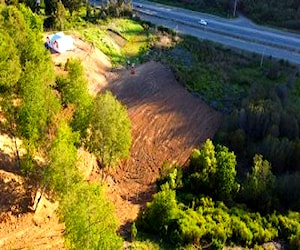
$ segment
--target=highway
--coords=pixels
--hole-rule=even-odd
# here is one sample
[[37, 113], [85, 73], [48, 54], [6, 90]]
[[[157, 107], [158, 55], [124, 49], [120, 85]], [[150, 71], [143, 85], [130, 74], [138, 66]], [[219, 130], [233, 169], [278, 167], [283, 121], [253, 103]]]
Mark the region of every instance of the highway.
[[[263, 56], [271, 56], [280, 59], [288, 60], [290, 63], [300, 64], [300, 35], [293, 33], [273, 29], [255, 24], [243, 17], [235, 19], [227, 19], [207, 14], [192, 11], [175, 7], [168, 6], [146, 1], [134, 0], [133, 2], [133, 6], [136, 13], [141, 19], [147, 21], [173, 29], [180, 33], [187, 34], [197, 37], [200, 39], [205, 39], [220, 43], [224, 45], [260, 54]], [[201, 18], [208, 22], [206, 26], [205, 26], [198, 23]]]

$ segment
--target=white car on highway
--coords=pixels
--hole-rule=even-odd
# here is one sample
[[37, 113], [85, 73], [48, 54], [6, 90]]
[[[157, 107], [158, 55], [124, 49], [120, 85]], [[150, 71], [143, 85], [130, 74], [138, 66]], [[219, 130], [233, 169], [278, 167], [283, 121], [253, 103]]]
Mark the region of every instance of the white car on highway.
[[207, 25], [207, 21], [203, 20], [205, 19], [201, 19], [197, 22], [200, 24], [206, 26]]

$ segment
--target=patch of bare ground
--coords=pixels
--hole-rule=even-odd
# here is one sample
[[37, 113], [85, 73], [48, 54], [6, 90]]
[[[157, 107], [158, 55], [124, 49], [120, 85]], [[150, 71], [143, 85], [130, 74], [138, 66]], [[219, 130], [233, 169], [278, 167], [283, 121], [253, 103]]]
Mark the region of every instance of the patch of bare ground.
[[121, 74], [122, 78], [108, 85], [107, 88], [113, 92], [121, 102], [127, 106], [129, 115], [132, 123], [132, 134], [133, 140], [130, 159], [123, 162], [111, 175], [109, 179], [109, 191], [116, 207], [118, 216], [122, 226], [126, 229], [126, 225], [135, 220], [141, 208], [145, 206], [146, 202], [151, 200], [151, 196], [155, 190], [155, 181], [159, 175], [159, 170], [164, 161], [181, 165], [187, 161], [193, 148], [197, 147], [208, 138], [212, 138], [219, 127], [222, 118], [221, 114], [217, 112], [202, 101], [191, 94], [180, 84], [176, 80], [170, 69], [159, 63], [152, 61], [137, 67], [134, 72], [125, 69]]
[[[64, 241], [62, 234], [64, 228], [63, 224], [59, 223], [57, 217], [54, 212], [57, 207], [57, 204], [50, 202], [43, 196], [39, 199], [39, 203], [33, 203], [38, 200], [33, 198], [37, 190], [37, 183], [34, 183], [34, 179], [28, 178], [24, 178], [20, 173], [16, 159], [16, 144], [20, 155], [24, 153], [20, 140], [12, 138], [2, 132], [0, 139], [0, 249], [6, 250], [11, 249], [38, 249], [42, 250], [47, 249], [63, 249]], [[36, 205], [35, 211], [30, 209], [31, 205]]]
[[89, 81], [89, 91], [91, 95], [96, 95], [106, 84], [117, 76], [117, 74], [115, 74], [110, 70], [112, 66], [109, 58], [92, 44], [87, 42], [76, 36], [72, 36], [74, 40], [74, 49], [61, 54], [57, 53], [52, 54], [52, 59], [56, 66], [57, 71], [60, 71], [65, 64], [69, 58], [76, 58], [81, 59], [85, 74]]

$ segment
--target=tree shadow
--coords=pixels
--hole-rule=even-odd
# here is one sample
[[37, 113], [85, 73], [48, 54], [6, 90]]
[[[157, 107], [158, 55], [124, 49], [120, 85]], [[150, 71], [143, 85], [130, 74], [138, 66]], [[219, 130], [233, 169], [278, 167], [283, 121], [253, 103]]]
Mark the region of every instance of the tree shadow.
[[127, 200], [134, 204], [140, 205], [141, 209], [144, 209], [146, 206], [147, 202], [150, 202], [152, 199], [153, 194], [157, 192], [155, 183], [154, 182], [147, 190], [140, 191], [128, 197]]
[[24, 177], [19, 167], [16, 157], [12, 157], [11, 155], [6, 153], [3, 149], [0, 149], [0, 214], [2, 213], [11, 212], [12, 215], [18, 215], [30, 211], [29, 207], [32, 202], [32, 194], [36, 187], [34, 178], [28, 178]]
[[0, 150], [0, 169], [5, 171], [8, 172], [16, 174], [21, 175], [21, 172], [18, 161], [17, 162], [16, 156], [12, 157], [11, 155], [6, 153], [1, 149]]
[[122, 224], [119, 228], [117, 232], [125, 241], [131, 241], [131, 227], [133, 222], [131, 221], [127, 221], [126, 223]]
[[[121, 195], [121, 198], [128, 201], [133, 204], [141, 206], [140, 207], [139, 215], [143, 211], [146, 206], [147, 202], [151, 202], [153, 194], [157, 191], [155, 183], [152, 183], [146, 190], [140, 191], [128, 197], [125, 197], [125, 195]], [[131, 228], [133, 221], [127, 221], [121, 225], [118, 230], [118, 233], [127, 241], [131, 241]]]

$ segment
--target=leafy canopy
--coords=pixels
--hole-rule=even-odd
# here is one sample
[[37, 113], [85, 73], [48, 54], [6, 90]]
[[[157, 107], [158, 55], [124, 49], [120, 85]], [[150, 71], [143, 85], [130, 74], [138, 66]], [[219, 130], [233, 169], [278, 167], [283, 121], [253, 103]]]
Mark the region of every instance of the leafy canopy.
[[131, 124], [125, 107], [115, 98], [111, 92], [107, 92], [96, 97], [93, 115], [91, 121], [89, 142], [87, 144], [89, 150], [95, 154], [101, 165], [105, 167], [115, 165], [120, 159], [128, 157], [130, 152], [131, 138]]
[[83, 68], [80, 61], [77, 59], [68, 59], [68, 60], [64, 68], [68, 71], [68, 75], [65, 77], [58, 77], [58, 87], [61, 92], [62, 96], [62, 101], [64, 105], [74, 105], [74, 110], [73, 117], [71, 121], [71, 126], [74, 131], [80, 132], [81, 136], [85, 138], [87, 128], [88, 128], [90, 121], [93, 105], [93, 100], [88, 91], [88, 83], [85, 77]]
[[117, 249], [122, 249], [122, 239], [116, 234], [117, 224], [114, 216], [112, 204], [107, 199], [105, 196], [105, 192], [104, 187], [97, 184], [90, 184], [83, 182], [74, 186], [70, 193], [63, 197], [60, 211], [64, 220], [66, 227], [65, 233], [66, 243], [69, 248], [74, 250], [81, 249], [92, 250], [101, 249], [106, 250]]

